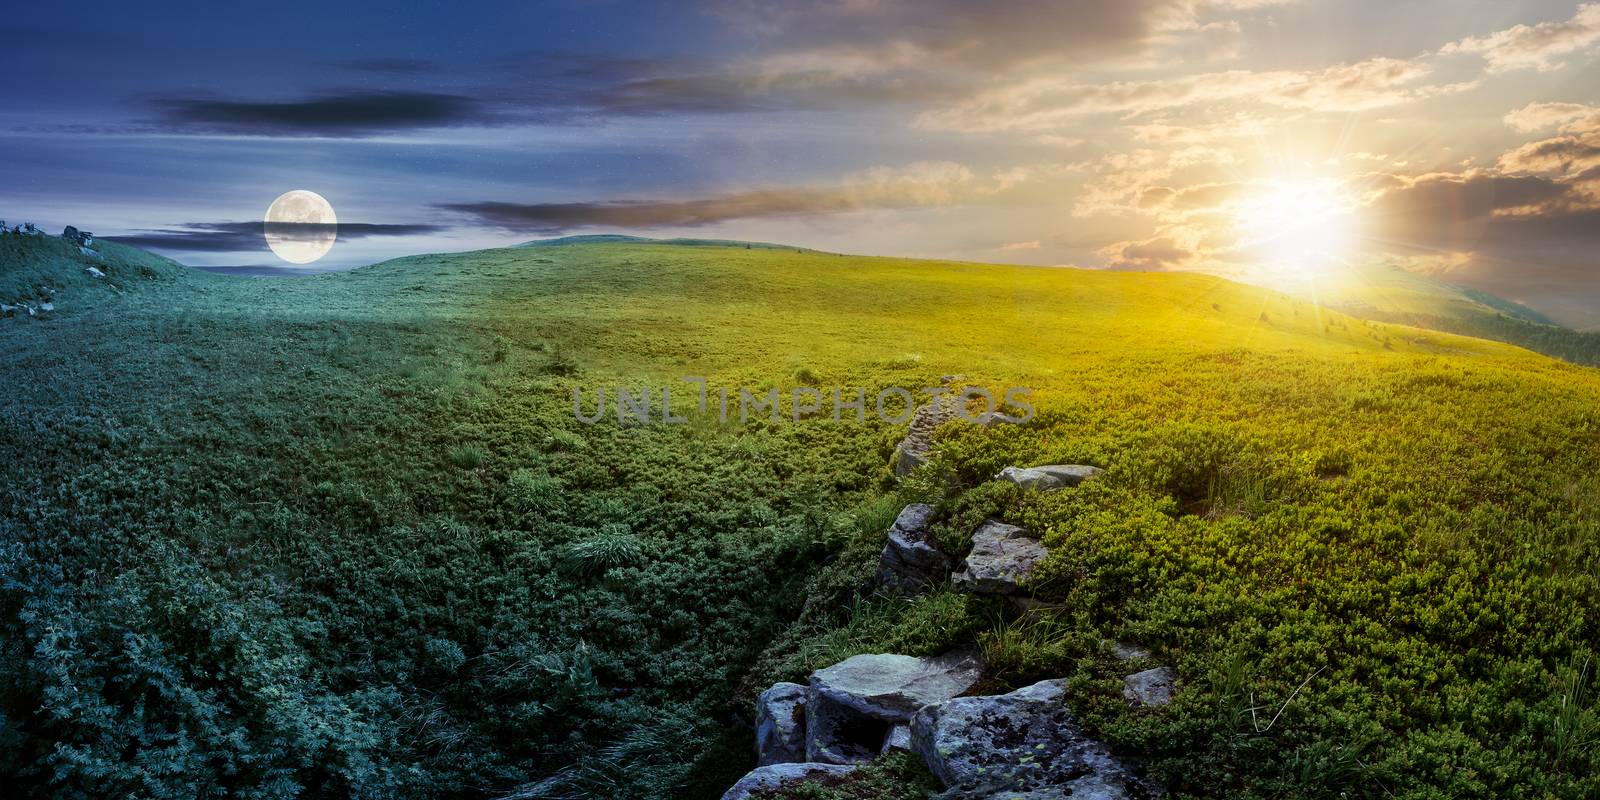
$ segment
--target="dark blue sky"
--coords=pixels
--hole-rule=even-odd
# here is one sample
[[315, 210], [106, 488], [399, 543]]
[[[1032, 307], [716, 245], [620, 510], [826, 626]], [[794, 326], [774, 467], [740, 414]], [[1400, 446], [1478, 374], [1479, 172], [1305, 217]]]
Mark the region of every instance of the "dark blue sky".
[[1600, 7], [1566, 0], [1349, 0], [995, 0], [703, 0], [690, 2], [136, 4], [100, 2], [9, 7], [0, 21], [0, 71], [8, 78], [0, 118], [0, 218], [115, 235], [195, 265], [279, 265], [255, 227], [273, 198], [290, 189], [314, 190], [333, 203], [343, 227], [333, 251], [311, 268], [343, 268], [416, 252], [469, 249], [567, 233], [608, 232], [760, 239], [842, 251], [1132, 269], [1196, 269], [1264, 283], [1305, 268], [1259, 238], [1261, 208], [1289, 196], [1353, 232], [1338, 258], [1393, 263], [1519, 299], [1578, 326], [1600, 325], [1600, 279], [1594, 264], [1600, 228]]

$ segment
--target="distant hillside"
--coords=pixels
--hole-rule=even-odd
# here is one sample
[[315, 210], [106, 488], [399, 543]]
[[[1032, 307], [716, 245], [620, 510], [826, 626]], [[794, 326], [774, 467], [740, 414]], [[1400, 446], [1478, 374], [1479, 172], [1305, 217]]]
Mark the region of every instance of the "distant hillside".
[[1324, 306], [1364, 319], [1401, 324], [1504, 342], [1580, 364], [1600, 365], [1600, 334], [1567, 329], [1539, 312], [1488, 292], [1452, 284], [1395, 267], [1379, 265], [1352, 269], [1335, 285], [1319, 285], [1314, 299]]
[[660, 239], [621, 234], [592, 234], [568, 236], [548, 239], [533, 240], [516, 246], [521, 247], [544, 247], [601, 244], [650, 244], [695, 247], [718, 247], [767, 250], [785, 250], [799, 252], [820, 252], [812, 249], [783, 244], [736, 240], [688, 238]]
[[173, 260], [135, 248], [98, 239], [86, 248], [55, 235], [22, 233], [8, 230], [0, 233], [0, 302], [10, 313], [53, 312], [63, 297], [75, 294], [118, 293], [154, 281], [175, 281], [199, 274]]

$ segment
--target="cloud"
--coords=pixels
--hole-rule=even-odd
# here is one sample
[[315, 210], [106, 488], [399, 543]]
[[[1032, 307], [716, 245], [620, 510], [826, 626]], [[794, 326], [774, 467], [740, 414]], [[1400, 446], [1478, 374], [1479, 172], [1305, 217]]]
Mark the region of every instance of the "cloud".
[[1559, 58], [1584, 49], [1600, 40], [1600, 4], [1588, 3], [1579, 6], [1573, 17], [1565, 21], [1540, 23], [1535, 25], [1520, 24], [1484, 37], [1469, 37], [1445, 46], [1440, 52], [1446, 54], [1468, 53], [1482, 55], [1491, 73], [1530, 68], [1545, 72], [1565, 65]]
[[1577, 125], [1600, 128], [1600, 107], [1576, 103], [1560, 102], [1535, 102], [1508, 113], [1503, 120], [1513, 129], [1523, 132], [1530, 132], [1552, 128], [1564, 128], [1570, 125]]
[[1037, 250], [1043, 246], [1041, 240], [1029, 240], [1007, 243], [1002, 245], [997, 249], [1004, 252], [1011, 252]]
[[874, 168], [850, 177], [838, 185], [827, 187], [779, 187], [728, 193], [704, 198], [555, 203], [520, 203], [492, 201], [440, 205], [442, 209], [470, 216], [480, 224], [510, 231], [553, 234], [584, 228], [644, 229], [666, 227], [699, 227], [739, 219], [818, 215], [873, 209], [895, 209], [940, 206], [994, 191], [994, 186], [979, 186], [968, 168], [949, 162], [924, 162], [902, 169]]
[[426, 224], [341, 223], [337, 224], [308, 223], [220, 222], [210, 223], [187, 223], [168, 229], [141, 231], [133, 234], [102, 237], [122, 244], [154, 250], [193, 252], [240, 252], [266, 249], [265, 234], [269, 232], [289, 237], [300, 236], [318, 237], [332, 231], [342, 240], [431, 234], [449, 230], [445, 226]]
[[1593, 190], [1600, 188], [1600, 180], [1583, 176], [1600, 170], [1600, 108], [1576, 103], [1532, 103], [1505, 116], [1506, 123], [1517, 130], [1528, 131], [1556, 128], [1560, 135], [1527, 143], [1501, 155], [1495, 164], [1501, 171], [1509, 173], [1529, 173], [1561, 176], [1580, 175], [1577, 185]]
[[1144, 271], [1157, 271], [1181, 269], [1191, 265], [1198, 257], [1190, 247], [1182, 246], [1171, 237], [1159, 236], [1143, 241], [1117, 243], [1101, 249], [1099, 253], [1112, 269]]
[[1041, 78], [989, 90], [955, 106], [925, 113], [918, 120], [923, 127], [970, 132], [1020, 130], [1031, 131], [1055, 129], [1093, 115], [1112, 114], [1135, 116], [1204, 104], [1247, 103], [1320, 112], [1353, 112], [1401, 104], [1471, 88], [1471, 83], [1423, 84], [1431, 69], [1421, 62], [1387, 58], [1376, 58], [1309, 71], [1259, 71], [1237, 70], [1151, 80], [1083, 83], [1055, 78]]
[[1452, 256], [1441, 277], [1528, 304], [1572, 326], [1587, 327], [1600, 324], [1600, 228], [1600, 196], [1584, 186], [1593, 176], [1506, 175], [1490, 169], [1392, 179], [1391, 185], [1374, 197], [1366, 212], [1378, 244], [1388, 253]]
[[338, 93], [291, 101], [263, 101], [204, 98], [162, 98], [152, 103], [161, 116], [161, 121], [181, 132], [222, 133], [269, 136], [312, 136], [355, 137], [395, 130], [444, 127], [468, 124], [485, 124], [491, 117], [478, 101], [457, 95], [396, 91]]

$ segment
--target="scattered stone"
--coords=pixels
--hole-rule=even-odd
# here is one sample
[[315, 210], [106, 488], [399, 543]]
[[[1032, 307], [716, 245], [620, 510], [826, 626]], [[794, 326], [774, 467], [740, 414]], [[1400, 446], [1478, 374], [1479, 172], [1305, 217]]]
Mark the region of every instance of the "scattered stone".
[[990, 519], [974, 532], [972, 549], [966, 558], [964, 570], [952, 576], [957, 587], [976, 593], [1009, 595], [1019, 593], [1023, 582], [1030, 576], [1036, 563], [1047, 554], [1046, 548], [1037, 540], [1029, 537], [1025, 529]]
[[53, 303], [46, 302], [39, 305], [38, 310], [44, 312], [51, 312], [55, 311]]
[[998, 480], [1009, 481], [1025, 489], [1044, 491], [1052, 491], [1063, 488], [1077, 486], [1085, 480], [1103, 474], [1103, 469], [1085, 465], [1043, 465], [1029, 468], [1006, 467], [996, 476]]
[[1086, 736], [1065, 704], [1064, 680], [1047, 680], [1005, 695], [955, 698], [920, 709], [910, 722], [912, 747], [948, 792], [944, 797], [1003, 798], [1126, 800], [1153, 796], [1160, 791], [1139, 778], [1101, 743]]
[[856, 768], [852, 765], [842, 765], [811, 763], [784, 763], [757, 767], [738, 781], [722, 796], [721, 800], [745, 800], [756, 792], [769, 791], [797, 783], [845, 776]]
[[805, 761], [805, 710], [807, 687], [794, 683], [780, 682], [760, 694], [757, 703], [756, 744], [759, 766]]
[[921, 658], [892, 654], [860, 654], [812, 674], [806, 707], [806, 761], [845, 764], [869, 760], [881, 751], [895, 724], [905, 724], [920, 707], [949, 699], [970, 688], [980, 677], [980, 664], [971, 654], [958, 653], [932, 658]]
[[1157, 667], [1132, 674], [1124, 677], [1123, 699], [1132, 707], [1159, 707], [1169, 704], [1175, 691], [1176, 673], [1168, 667]]
[[881, 555], [878, 576], [881, 585], [909, 593], [915, 593], [943, 580], [952, 567], [951, 559], [935, 544], [928, 526], [934, 511], [929, 505], [919, 503], [906, 506], [900, 513], [886, 534], [886, 543]]
[[85, 246], [80, 246], [79, 250], [81, 254], [94, 258], [98, 260], [103, 260], [103, 257], [96, 251]]
[[1113, 656], [1119, 660], [1129, 661], [1151, 657], [1151, 652], [1147, 649], [1135, 644], [1119, 642], [1113, 643]]
[[95, 278], [105, 278], [106, 276], [104, 272], [95, 267], [92, 266], [85, 269], [86, 273]]
[[986, 429], [1004, 425], [1019, 425], [1024, 424], [1025, 420], [1021, 418], [996, 411], [990, 411], [978, 415], [973, 422], [979, 426]]
[[893, 725], [884, 740], [880, 754], [888, 754], [892, 752], [911, 752], [910, 728], [908, 724]]

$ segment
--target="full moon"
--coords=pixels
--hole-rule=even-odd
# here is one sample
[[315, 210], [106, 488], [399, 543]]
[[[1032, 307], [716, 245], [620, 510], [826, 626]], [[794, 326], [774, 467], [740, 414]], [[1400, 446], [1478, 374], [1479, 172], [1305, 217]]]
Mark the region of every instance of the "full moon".
[[330, 251], [337, 237], [337, 218], [331, 204], [317, 193], [306, 190], [293, 190], [278, 196], [269, 207], [264, 218], [264, 232], [267, 243], [273, 252], [285, 261], [295, 264], [308, 264], [318, 260]]

